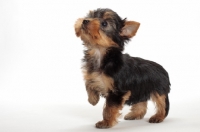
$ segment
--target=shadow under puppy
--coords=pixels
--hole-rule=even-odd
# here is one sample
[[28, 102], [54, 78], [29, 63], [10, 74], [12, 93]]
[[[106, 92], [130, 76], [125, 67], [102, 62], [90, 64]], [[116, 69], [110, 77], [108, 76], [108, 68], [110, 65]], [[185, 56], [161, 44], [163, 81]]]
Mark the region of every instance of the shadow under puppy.
[[95, 106], [98, 103], [100, 96], [105, 97], [106, 101], [104, 110], [103, 111], [103, 120], [96, 123], [96, 128], [109, 128], [113, 126], [117, 123], [117, 118], [120, 114], [119, 111], [123, 108], [124, 104], [131, 105], [131, 112], [124, 117], [125, 120], [129, 120], [142, 119], [146, 113], [147, 107], [147, 101], [150, 99], [155, 102], [157, 110], [155, 115], [152, 116], [149, 120], [150, 123], [158, 123], [163, 121], [168, 114], [169, 108], [169, 103], [168, 94], [170, 90], [170, 83], [168, 74], [161, 65], [154, 62], [136, 57], [132, 57], [127, 54], [121, 54], [124, 48], [124, 44], [130, 40], [136, 33], [140, 25], [140, 23], [133, 21], [128, 21], [119, 17], [117, 13], [109, 9], [99, 9], [92, 11], [84, 18], [78, 19], [75, 24], [75, 30], [77, 37], [80, 37], [86, 49], [84, 53], [83, 66], [84, 77], [88, 96], [88, 102]]

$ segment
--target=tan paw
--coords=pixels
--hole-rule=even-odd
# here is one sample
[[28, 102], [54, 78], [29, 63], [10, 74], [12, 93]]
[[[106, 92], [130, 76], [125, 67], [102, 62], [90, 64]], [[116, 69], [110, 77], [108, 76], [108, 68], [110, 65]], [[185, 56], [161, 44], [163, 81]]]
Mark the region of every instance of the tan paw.
[[100, 98], [98, 94], [93, 94], [89, 96], [88, 101], [90, 104], [95, 105], [98, 103], [99, 99]]
[[163, 121], [164, 119], [164, 117], [156, 115], [152, 116], [149, 120], [149, 123], [159, 123]]
[[102, 120], [104, 121], [100, 121], [96, 123], [96, 127], [99, 128], [103, 129], [112, 127], [112, 126], [108, 121]]

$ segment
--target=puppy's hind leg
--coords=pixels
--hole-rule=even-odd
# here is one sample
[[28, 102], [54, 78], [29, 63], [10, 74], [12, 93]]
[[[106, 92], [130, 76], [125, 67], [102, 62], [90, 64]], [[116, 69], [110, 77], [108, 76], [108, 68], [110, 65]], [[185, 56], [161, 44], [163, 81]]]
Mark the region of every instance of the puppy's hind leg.
[[133, 105], [131, 109], [131, 113], [130, 111], [127, 115], [125, 115], [124, 119], [127, 120], [135, 120], [142, 119], [146, 113], [147, 109], [147, 102], [146, 101], [144, 102], [140, 102], [136, 104]]
[[150, 123], [158, 123], [162, 122], [167, 115], [168, 115], [169, 107], [169, 102], [168, 95], [163, 95], [165, 94], [161, 95], [157, 94], [159, 93], [155, 93], [151, 95], [152, 101], [155, 102], [157, 111], [155, 115], [152, 116], [149, 120]]

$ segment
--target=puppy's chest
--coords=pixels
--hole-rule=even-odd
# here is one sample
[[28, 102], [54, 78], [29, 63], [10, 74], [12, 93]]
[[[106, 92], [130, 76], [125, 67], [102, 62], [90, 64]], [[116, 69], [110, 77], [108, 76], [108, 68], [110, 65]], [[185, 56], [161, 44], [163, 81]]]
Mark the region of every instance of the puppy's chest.
[[101, 95], [106, 96], [107, 96], [108, 91], [112, 90], [113, 92], [113, 86], [114, 82], [112, 78], [108, 76], [101, 72], [100, 68], [101, 66], [102, 60], [105, 54], [105, 49], [102, 49], [95, 48], [85, 51], [85, 55], [83, 67], [84, 78], [86, 82], [86, 87], [93, 89], [99, 92], [100, 92]]

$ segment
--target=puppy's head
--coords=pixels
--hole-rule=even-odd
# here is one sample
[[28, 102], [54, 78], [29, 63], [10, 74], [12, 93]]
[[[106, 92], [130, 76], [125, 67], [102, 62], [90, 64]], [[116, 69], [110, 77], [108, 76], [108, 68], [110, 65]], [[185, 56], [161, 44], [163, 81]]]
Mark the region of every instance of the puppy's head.
[[79, 37], [83, 40], [85, 45], [88, 46], [93, 46], [114, 47], [118, 47], [123, 49], [124, 43], [126, 41], [133, 37], [136, 33], [140, 25], [140, 23], [133, 21], [126, 21], [126, 19], [121, 19], [121, 17], [115, 12], [109, 9], [96, 9], [98, 10], [90, 11], [89, 14], [84, 18], [80, 18], [76, 21], [75, 26], [75, 30], [77, 37]]

